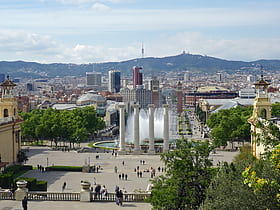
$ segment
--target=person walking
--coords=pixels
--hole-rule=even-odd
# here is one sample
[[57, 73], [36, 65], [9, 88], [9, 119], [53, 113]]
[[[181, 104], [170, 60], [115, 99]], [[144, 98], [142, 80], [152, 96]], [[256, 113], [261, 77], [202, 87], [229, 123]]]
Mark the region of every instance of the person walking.
[[62, 191], [63, 193], [66, 187], [66, 182], [64, 182], [62, 187]]
[[27, 210], [27, 202], [28, 204], [27, 200], [27, 196], [26, 195], [22, 201], [22, 204], [23, 210]]
[[119, 198], [119, 203], [121, 207], [123, 204], [123, 193], [121, 189], [119, 192], [119, 196], [118, 194]]

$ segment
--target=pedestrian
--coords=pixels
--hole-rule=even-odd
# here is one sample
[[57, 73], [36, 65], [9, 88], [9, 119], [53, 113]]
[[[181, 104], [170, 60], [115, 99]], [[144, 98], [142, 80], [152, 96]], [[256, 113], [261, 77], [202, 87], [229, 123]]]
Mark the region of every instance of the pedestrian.
[[137, 167], [137, 171], [138, 171], [140, 167], [138, 165]]
[[120, 193], [119, 188], [120, 187], [116, 186], [115, 191], [116, 195], [115, 193], [116, 199], [116, 205], [119, 205], [120, 203], [119, 195]]
[[114, 168], [115, 173], [117, 173], [118, 168], [117, 167], [116, 165]]
[[96, 178], [94, 176], [93, 181], [94, 185], [96, 185]]
[[142, 162], [143, 166], [145, 163], [145, 161], [143, 159]]
[[101, 191], [101, 194], [106, 197], [107, 195], [107, 190], [104, 184]]
[[119, 180], [121, 180], [121, 174], [119, 174]]
[[159, 173], [161, 169], [159, 165], [158, 170]]
[[26, 195], [22, 201], [22, 204], [23, 210], [27, 210], [27, 206], [28, 200], [27, 202], [27, 197]]
[[97, 197], [100, 198], [101, 186], [102, 185], [98, 185], [96, 186], [94, 192], [95, 190], [95, 200]]
[[142, 178], [142, 171], [139, 172], [140, 178]]
[[140, 166], [142, 164], [142, 160], [140, 160]]
[[123, 172], [122, 174], [122, 180], [124, 180], [124, 176], [125, 176]]
[[137, 171], [137, 177], [139, 178], [140, 173], [141, 172]]
[[120, 190], [118, 195], [119, 199], [119, 203], [121, 207], [123, 204], [123, 194], [122, 190]]
[[128, 176], [129, 175], [125, 174], [125, 180], [127, 180]]
[[64, 182], [62, 187], [62, 191], [63, 193], [66, 187], [66, 182]]
[[123, 167], [125, 163], [124, 162], [123, 160], [122, 163]]

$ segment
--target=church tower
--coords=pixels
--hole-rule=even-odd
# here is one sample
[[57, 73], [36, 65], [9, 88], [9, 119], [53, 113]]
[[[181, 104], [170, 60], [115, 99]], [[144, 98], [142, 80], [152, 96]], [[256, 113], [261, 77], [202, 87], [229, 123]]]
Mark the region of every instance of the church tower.
[[261, 144], [256, 143], [256, 134], [262, 132], [261, 129], [256, 126], [258, 119], [263, 118], [261, 119], [268, 120], [271, 118], [271, 109], [272, 105], [271, 104], [269, 96], [268, 98], [268, 93], [267, 88], [271, 84], [263, 79], [263, 75], [261, 75], [261, 79], [255, 83], [254, 83], [256, 91], [256, 96], [254, 100], [253, 111], [253, 113], [250, 119], [248, 120], [251, 125], [251, 140], [252, 152], [255, 157], [260, 158], [260, 154], [264, 153], [264, 146], [260, 143]]
[[271, 118], [271, 104], [270, 99], [269, 99], [267, 90], [270, 83], [266, 81], [263, 79], [263, 75], [261, 75], [261, 79], [255, 83], [254, 83], [256, 90], [256, 96], [254, 100], [253, 118], [258, 118], [260, 117], [267, 120]]
[[3, 118], [9, 118], [18, 119], [18, 108], [16, 99], [14, 96], [14, 87], [16, 86], [11, 80], [10, 82], [9, 75], [6, 80], [0, 85], [2, 89], [1, 93], [0, 104], [0, 119]]
[[0, 83], [1, 88], [0, 109], [0, 168], [5, 166], [5, 165], [22, 161], [21, 143], [21, 129], [20, 124], [21, 126], [22, 120], [18, 114], [18, 108], [16, 99], [14, 95], [14, 88], [16, 85], [8, 78], [1, 84]]

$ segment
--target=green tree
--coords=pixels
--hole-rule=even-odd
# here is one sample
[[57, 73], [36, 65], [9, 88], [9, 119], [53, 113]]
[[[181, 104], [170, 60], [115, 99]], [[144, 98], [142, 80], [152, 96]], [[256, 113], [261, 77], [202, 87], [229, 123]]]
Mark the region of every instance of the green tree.
[[20, 113], [24, 121], [22, 125], [22, 137], [27, 140], [33, 140], [46, 139], [52, 141], [57, 146], [58, 142], [63, 141], [64, 143], [69, 142], [71, 147], [71, 144], [78, 143], [85, 140], [88, 135], [93, 133], [99, 129], [105, 128], [105, 123], [101, 118], [96, 116], [96, 112], [93, 106], [80, 109], [77, 109], [69, 111], [61, 111], [50, 108], [46, 110], [34, 110], [29, 113]]
[[209, 146], [208, 142], [190, 142], [186, 139], [181, 139], [176, 141], [176, 150], [161, 154], [161, 159], [164, 161], [166, 169], [166, 174], [156, 178], [152, 181], [153, 185], [152, 194], [150, 201], [153, 206], [153, 209], [197, 209], [205, 197], [205, 192], [210, 182], [213, 172], [210, 167], [213, 163], [208, 159], [211, 148]]
[[207, 124], [211, 130], [211, 136], [215, 145], [218, 146], [226, 146], [227, 142], [238, 141], [249, 141], [250, 139], [250, 125], [247, 120], [248, 120], [252, 113], [252, 108], [237, 107], [235, 108], [221, 110], [217, 113], [212, 113], [207, 121]]

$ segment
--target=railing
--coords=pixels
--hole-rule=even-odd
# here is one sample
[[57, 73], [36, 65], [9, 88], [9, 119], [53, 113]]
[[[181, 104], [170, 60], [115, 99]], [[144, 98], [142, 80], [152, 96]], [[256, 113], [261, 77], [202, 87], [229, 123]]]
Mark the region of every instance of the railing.
[[[148, 193], [124, 193], [123, 196], [123, 200], [127, 202], [142, 202], [146, 200], [151, 195]], [[92, 200], [95, 201], [115, 201], [116, 199], [116, 194], [114, 193], [107, 193], [107, 195], [106, 196], [102, 195], [95, 195], [93, 192], [92, 195]]]
[[73, 192], [73, 193], [55, 192], [28, 192], [27, 195], [28, 200], [38, 200], [43, 201], [41, 200], [54, 201], [79, 201], [80, 199], [80, 193]]
[[0, 200], [14, 200], [15, 199], [13, 194], [11, 192], [7, 191], [0, 191]]
[[[80, 193], [78, 192], [69, 193], [61, 192], [38, 192], [32, 191], [27, 193], [27, 196], [28, 200], [39, 201], [80, 201]], [[150, 193], [124, 193], [123, 198], [124, 202], [141, 202], [145, 201], [149, 196], [150, 198]], [[114, 193], [107, 193], [106, 197], [104, 194], [97, 195], [92, 192], [91, 193], [91, 200], [94, 202], [98, 202], [102, 201], [113, 202], [116, 200], [116, 194]], [[15, 199], [13, 194], [12, 194], [8, 191], [0, 191], [0, 200], [13, 200]]]

